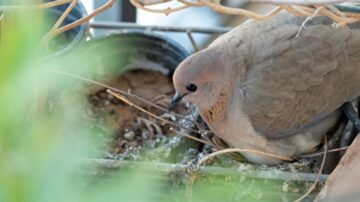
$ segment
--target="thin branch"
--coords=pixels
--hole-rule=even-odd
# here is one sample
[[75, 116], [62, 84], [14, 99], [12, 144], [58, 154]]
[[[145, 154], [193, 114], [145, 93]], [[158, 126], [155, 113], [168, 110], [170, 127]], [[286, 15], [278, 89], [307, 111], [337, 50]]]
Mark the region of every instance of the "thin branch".
[[[222, 0], [196, 0], [192, 1], [186, 0], [174, 0], [171, 2], [178, 2], [182, 4], [182, 5], [176, 8], [171, 8], [153, 9], [146, 6], [158, 4], [164, 4], [161, 0], [130, 0], [132, 4], [138, 8], [151, 12], [168, 14], [185, 9], [191, 7], [196, 7], [205, 6], [211, 9], [216, 12], [232, 15], [237, 15], [255, 19], [258, 20], [267, 20], [274, 16], [282, 10], [285, 10], [292, 14], [296, 16], [311, 16], [315, 13], [319, 16], [326, 16], [330, 18], [339, 25], [342, 26], [359, 21], [360, 21], [360, 14], [348, 12], [342, 12], [333, 5], [350, 1], [348, 0], [248, 0], [244, 2], [249, 2], [266, 3], [273, 4], [278, 6], [276, 10], [267, 15], [263, 15], [244, 9], [225, 6], [221, 4]], [[317, 13], [316, 8], [323, 7], [327, 9], [320, 9], [320, 12]]]
[[[310, 154], [298, 156], [298, 157], [303, 158], [307, 158], [319, 156], [324, 154], [325, 153], [323, 150], [322, 152], [318, 152]], [[344, 147], [332, 149], [327, 151], [327, 153], [331, 153], [341, 151], [346, 150], [350, 147], [348, 146], [346, 146]]]
[[[151, 102], [147, 100], [129, 92], [126, 92], [122, 90], [118, 89], [106, 84], [81, 76], [71, 73], [53, 69], [44, 69], [46, 70], [53, 73], [59, 74], [77, 79], [106, 88], [118, 93], [129, 96], [142, 102], [150, 106], [160, 110], [164, 112], [168, 112], [168, 109], [165, 108]], [[198, 128], [196, 129], [201, 129], [198, 123], [180, 114], [173, 112], [170, 113], [178, 117], [191, 122]], [[191, 132], [195, 132], [200, 134], [205, 133], [210, 131], [207, 130], [202, 130], [200, 131], [194, 130]], [[191, 130], [192, 129], [186, 128], [187, 130]]]
[[168, 15], [174, 12], [175, 12], [191, 7], [190, 5], [184, 5], [173, 8], [168, 7], [164, 9], [151, 9], [143, 6], [148, 4], [142, 4], [137, 1], [139, 0], [130, 0], [131, 3], [136, 7], [143, 10], [154, 13], [162, 13], [166, 15]]
[[278, 7], [274, 10], [269, 13], [270, 14], [265, 15], [261, 15], [251, 11], [245, 9], [228, 7], [223, 5], [219, 4], [204, 0], [201, 0], [199, 1], [203, 3], [203, 5], [207, 6], [216, 12], [233, 15], [239, 15], [251, 18], [258, 20], [266, 20], [274, 16], [282, 10], [282, 9]]
[[269, 153], [262, 151], [250, 149], [245, 149], [232, 148], [228, 149], [222, 149], [224, 150], [217, 151], [206, 156], [202, 159], [199, 161], [198, 166], [202, 165], [204, 163], [210, 159], [216, 156], [229, 153], [242, 152], [247, 153], [251, 153], [255, 154], [272, 158], [287, 161], [292, 161], [293, 159], [294, 158], [279, 155], [275, 154]]
[[266, 3], [275, 4], [279, 4], [292, 5], [296, 4], [297, 5], [311, 5], [315, 4], [317, 5], [332, 4], [348, 2], [350, 0], [246, 0], [246, 2]]
[[63, 22], [66, 18], [76, 5], [78, 2], [78, 0], [72, 0], [72, 1], [69, 6], [61, 16], [55, 24], [50, 32], [54, 32]]
[[[188, 128], [172, 122], [167, 120], [152, 113], [138, 106], [130, 101], [126, 98], [119, 94], [115, 93], [109, 89], [106, 92], [118, 99], [124, 102], [130, 106], [152, 117], [163, 122], [163, 124], [168, 124], [177, 127], [184, 128], [184, 129], [199, 133], [199, 132]], [[196, 141], [206, 144], [212, 145], [211, 143], [205, 142], [202, 140], [192, 136], [182, 133], [182, 135]]]
[[319, 169], [319, 171], [313, 184], [307, 192], [302, 196], [296, 200], [295, 201], [295, 202], [299, 202], [306, 198], [315, 188], [317, 184], [319, 181], [321, 175], [324, 168], [325, 162], [326, 162], [326, 158], [328, 150], [327, 139], [326, 134], [324, 137], [324, 153], [321, 165]]
[[48, 44], [51, 39], [51, 37], [56, 31], [66, 18], [76, 5], [78, 2], [78, 0], [72, 0], [72, 1], [68, 7], [63, 13], [52, 28], [47, 35], [46, 34], [43, 40], [43, 42], [46, 46]]
[[[295, 5], [293, 4], [300, 5], [310, 5], [317, 4], [315, 5], [332, 4], [348, 2], [350, 0], [244, 0], [244, 2], [264, 3], [274, 4], [278, 4]], [[148, 5], [152, 5], [167, 2], [171, 1], [169, 0], [137, 0], [140, 4], [148, 6]], [[189, 2], [185, 0], [177, 0], [177, 1], [182, 3], [191, 5], [194, 4], [198, 4], [196, 3], [202, 0], [200, 0], [192, 2]], [[206, 0], [208, 1], [210, 0]]]
[[194, 52], [198, 52], [200, 49], [197, 44], [193, 36], [191, 31], [190, 30], [186, 32], [187, 35], [193, 47], [194, 51]]
[[182, 128], [188, 130], [192, 132], [200, 133], [199, 131], [188, 128], [177, 124], [167, 120], [152, 113], [142, 108], [131, 102], [126, 98], [122, 95], [116, 93], [109, 89], [108, 88], [107, 92], [116, 98], [124, 102], [130, 106], [133, 107], [138, 110], [156, 119], [161, 121], [165, 124], [168, 124], [173, 126]]
[[116, 0], [110, 0], [102, 6], [95, 10], [90, 14], [70, 24], [64, 26], [49, 34], [45, 40], [44, 38], [45, 43], [47, 41], [49, 41], [56, 36], [62, 33], [72, 29], [91, 20], [91, 19], [104, 11], [109, 8], [112, 7]]
[[[115, 92], [127, 95], [134, 98], [139, 100], [154, 107], [164, 111], [168, 111], [167, 110], [140, 97], [126, 92], [105, 84], [97, 81], [93, 80], [74, 74], [57, 70], [51, 69], [45, 69], [51, 72], [68, 76], [100, 86], [108, 89], [107, 92], [131, 106], [132, 106], [137, 109], [167, 124], [180, 128], [182, 128], [201, 135], [205, 132], [209, 132], [206, 130], [199, 131], [189, 128], [185, 127], [175, 123], [162, 118], [134, 104], [127, 99], [122, 96], [122, 95], [114, 93]], [[175, 130], [176, 129], [171, 128], [171, 130], [183, 136], [196, 141], [212, 146], [217, 149], [219, 149], [217, 146], [211, 143], [187, 134], [183, 132]], [[175, 115], [190, 121], [193, 122], [193, 121], [186, 118], [181, 115], [174, 113], [174, 115]], [[199, 126], [197, 126], [198, 128], [199, 130]]]
[[56, 0], [58, 1], [53, 1], [39, 4], [35, 5], [8, 5], [0, 6], [0, 11], [6, 12], [4, 11], [22, 10], [35, 10], [46, 9], [48, 8], [57, 6], [65, 4], [70, 2], [73, 0]]
[[191, 2], [187, 0], [176, 0], [179, 2], [184, 4], [185, 5], [191, 6], [194, 7], [202, 6], [200, 2], [197, 1]]
[[310, 16], [306, 18], [304, 22], [302, 23], [298, 32], [296, 35], [296, 37], [298, 37], [308, 21], [312, 20], [315, 16], [317, 16], [319, 12], [323, 9], [324, 9], [324, 7], [321, 7], [317, 8], [313, 14], [313, 15]]
[[153, 5], [161, 3], [164, 3], [172, 1], [173, 0], [138, 0], [139, 3], [143, 5]]

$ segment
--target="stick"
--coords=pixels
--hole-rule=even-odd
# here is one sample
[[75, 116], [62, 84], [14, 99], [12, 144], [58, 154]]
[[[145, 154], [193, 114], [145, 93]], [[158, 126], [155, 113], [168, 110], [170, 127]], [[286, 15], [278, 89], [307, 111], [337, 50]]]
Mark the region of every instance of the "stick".
[[306, 198], [315, 188], [317, 184], [318, 183], [324, 167], [326, 159], [328, 147], [327, 146], [327, 138], [325, 134], [324, 139], [324, 153], [321, 165], [319, 171], [313, 184], [307, 192], [302, 196], [296, 200], [295, 201], [295, 202], [299, 202]]
[[[113, 87], [97, 81], [84, 77], [74, 74], [67, 72], [62, 71], [54, 69], [44, 69], [46, 70], [53, 73], [60, 74], [74, 78], [99, 86], [106, 88], [118, 93], [129, 96], [133, 98], [141, 101], [144, 103], [148, 104], [148, 105], [160, 110], [164, 112], [168, 112], [168, 109], [165, 108], [157, 105], [145, 99], [133, 94], [132, 93], [123, 91]], [[189, 119], [184, 116], [174, 112], [171, 112], [171, 114], [191, 122], [199, 129], [200, 129], [200, 127], [197, 123], [192, 120]], [[205, 130], [201, 130], [201, 132], [199, 131], [192, 130], [192, 132], [200, 133], [201, 134], [206, 132], [210, 132], [211, 131]], [[192, 129], [186, 128], [187, 130], [191, 130]]]
[[57, 29], [54, 31], [48, 34], [44, 40], [46, 42], [48, 42], [56, 36], [62, 33], [72, 29], [85, 23], [89, 21], [94, 17], [101, 13], [112, 6], [116, 1], [117, 0], [110, 0], [102, 6], [95, 10], [90, 14], [70, 24], [69, 24]]
[[[142, 108], [131, 102], [127, 99], [121, 95], [113, 92], [112, 90], [108, 89], [106, 92], [118, 99], [124, 102], [130, 106], [154, 118], [163, 122], [163, 123], [171, 125], [177, 127], [183, 128], [200, 134], [198, 131], [194, 130], [188, 128], [177, 124], [162, 118]], [[197, 141], [203, 143], [207, 144], [212, 145], [211, 143], [205, 142], [202, 140], [192, 136], [184, 134], [181, 134], [184, 136]]]
[[5, 11], [23, 10], [35, 10], [46, 9], [48, 8], [57, 6], [65, 4], [70, 2], [73, 0], [56, 0], [58, 1], [53, 1], [40, 4], [34, 5], [8, 5], [0, 6], [0, 11], [6, 12]]
[[49, 42], [51, 39], [51, 35], [53, 35], [66, 18], [76, 5], [78, 2], [78, 0], [72, 0], [71, 4], [68, 7], [63, 13], [52, 28], [47, 35], [46, 34], [43, 40], [43, 43], [47, 46]]
[[265, 156], [276, 159], [278, 159], [286, 161], [292, 161], [293, 159], [289, 157], [277, 155], [278, 154], [273, 154], [257, 150], [249, 149], [245, 149], [231, 148], [229, 149], [224, 149], [210, 154], [199, 161], [198, 166], [202, 165], [204, 163], [208, 160], [218, 155], [226, 154], [229, 153], [240, 152], [251, 153], [260, 155]]
[[[299, 156], [297, 157], [303, 158], [307, 158], [319, 156], [324, 154], [325, 152], [323, 151], [321, 152], [320, 152], [304, 155]], [[346, 150], [350, 147], [348, 146], [346, 146], [344, 147], [332, 149], [327, 151], [327, 153], [331, 153], [341, 151]]]

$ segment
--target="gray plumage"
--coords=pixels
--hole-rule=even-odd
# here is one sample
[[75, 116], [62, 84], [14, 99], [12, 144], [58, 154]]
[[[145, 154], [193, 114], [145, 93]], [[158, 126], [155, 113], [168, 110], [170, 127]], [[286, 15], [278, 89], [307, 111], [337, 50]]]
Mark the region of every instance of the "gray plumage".
[[[321, 17], [315, 18], [310, 22], [298, 33], [305, 18], [281, 14], [270, 20], [263, 22], [250, 21], [236, 28], [230, 32], [220, 37], [207, 48], [193, 55], [180, 64], [174, 75], [174, 82], [177, 92], [184, 94], [189, 93], [185, 98], [196, 105], [202, 117], [217, 136], [223, 139], [232, 147], [261, 150], [266, 152], [289, 156], [310, 152], [319, 144], [323, 136], [335, 123], [339, 115], [338, 109], [343, 103], [355, 98], [360, 95], [360, 30], [355, 28], [333, 28], [328, 19]], [[274, 164], [277, 160], [251, 154], [243, 154], [252, 162]], [[187, 92], [186, 87], [188, 83], [195, 83], [199, 89], [195, 92]]]

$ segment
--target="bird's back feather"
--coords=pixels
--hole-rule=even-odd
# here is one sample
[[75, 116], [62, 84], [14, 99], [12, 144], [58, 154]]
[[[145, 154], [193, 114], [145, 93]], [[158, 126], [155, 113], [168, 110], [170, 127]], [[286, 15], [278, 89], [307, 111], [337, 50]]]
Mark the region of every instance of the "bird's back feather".
[[227, 40], [237, 50], [238, 57], [248, 57], [246, 67], [234, 67], [238, 68], [246, 68], [245, 77], [238, 87], [242, 102], [242, 109], [251, 121], [255, 129], [270, 138], [279, 138], [298, 133], [309, 127], [335, 111], [344, 103], [360, 95], [360, 29], [336, 28], [329, 25], [329, 21], [324, 18], [316, 18], [304, 27], [297, 36], [304, 18], [281, 16], [266, 22], [252, 22], [240, 27], [221, 38], [212, 45], [222, 44]]

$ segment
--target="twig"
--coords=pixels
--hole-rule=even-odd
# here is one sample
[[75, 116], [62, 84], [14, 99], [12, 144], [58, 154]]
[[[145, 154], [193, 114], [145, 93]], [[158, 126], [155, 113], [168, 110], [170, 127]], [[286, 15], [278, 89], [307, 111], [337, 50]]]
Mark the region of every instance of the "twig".
[[106, 91], [106, 92], [118, 99], [124, 102], [130, 106], [133, 107], [138, 110], [146, 114], [163, 122], [164, 123], [166, 123], [171, 122], [158, 116], [142, 108], [131, 102], [126, 98], [121, 95], [116, 93], [109, 89], [107, 90]]
[[71, 2], [73, 0], [58, 0], [56, 1], [52, 1], [35, 5], [8, 5], [0, 6], [0, 11], [6, 12], [4, 11], [22, 10], [36, 10], [45, 9], [61, 5]]
[[[168, 15], [174, 12], [175, 12], [191, 7], [188, 5], [183, 5], [178, 7], [172, 8], [168, 7], [165, 9], [151, 9], [144, 6], [146, 4], [141, 4], [137, 1], [139, 0], [130, 0], [131, 3], [136, 7], [143, 10], [155, 13], [162, 13], [166, 15]], [[151, 6], [153, 4], [152, 2]]]
[[[290, 5], [288, 4], [307, 5], [311, 5], [315, 4], [319, 5], [324, 4], [330, 4], [341, 3], [349, 1], [350, 0], [245, 0], [245, 2], [267, 3], [274, 4], [285, 4]], [[143, 5], [152, 5], [167, 2], [171, 1], [169, 0], [136, 0]], [[193, 2], [189, 2], [185, 0], [176, 0], [179, 2], [186, 4], [197, 4]]]
[[201, 3], [197, 1], [191, 2], [187, 0], [176, 0], [179, 2], [189, 6], [196, 7], [203, 5]]
[[[324, 154], [325, 152], [323, 151], [321, 152], [320, 152], [304, 155], [299, 156], [297, 157], [303, 158], [307, 158], [319, 156]], [[341, 151], [346, 150], [350, 147], [348, 146], [346, 146], [344, 147], [332, 149], [327, 151], [327, 153], [331, 153]]]
[[189, 30], [186, 32], [189, 39], [193, 47], [194, 51], [194, 52], [198, 52], [200, 50], [197, 44], [196, 43], [196, 42], [190, 30]]
[[44, 40], [46, 42], [52, 41], [51, 40], [51, 39], [60, 34], [67, 31], [72, 29], [91, 20], [91, 19], [104, 11], [112, 6], [116, 1], [117, 0], [110, 0], [102, 6], [95, 10], [90, 14], [74, 22], [57, 29], [54, 31], [49, 33]]
[[[162, 118], [142, 108], [131, 102], [127, 99], [121, 95], [113, 92], [112, 90], [108, 89], [107, 92], [108, 93], [118, 99], [124, 102], [130, 106], [133, 107], [138, 110], [154, 118], [163, 122], [163, 124], [168, 124], [177, 127], [183, 128], [187, 130], [189, 130], [193, 132], [199, 133], [198, 131], [191, 129], [188, 128], [172, 122]], [[195, 137], [191, 136], [191, 139], [204, 143], [203, 142], [202, 140]], [[189, 136], [185, 135], [183, 135], [187, 137]], [[210, 144], [210, 145], [212, 144], [208, 143], [206, 144]]]
[[43, 43], [47, 46], [49, 42], [51, 39], [51, 35], [53, 35], [66, 18], [76, 5], [78, 2], [78, 0], [72, 0], [72, 1], [68, 7], [63, 13], [54, 25], [47, 35], [46, 34], [43, 40]]
[[216, 156], [224, 154], [238, 152], [251, 153], [276, 159], [287, 161], [292, 161], [293, 159], [289, 157], [277, 155], [278, 154], [273, 154], [257, 150], [249, 149], [245, 149], [231, 148], [229, 149], [225, 149], [218, 151], [217, 151], [206, 156], [198, 162], [198, 166], [202, 165], [204, 163], [208, 160]]
[[311, 20], [316, 16], [317, 16], [319, 12], [323, 9], [324, 9], [324, 7], [320, 7], [316, 9], [312, 16], [307, 17], [303, 23], [302, 23], [298, 32], [296, 35], [297, 38], [300, 34], [302, 30], [305, 26], [307, 22]]
[[337, 15], [345, 18], [346, 16], [346, 15], [334, 6], [332, 5], [327, 5], [326, 7], [331, 11]]
[[[140, 100], [157, 108], [162, 109], [161, 107], [158, 106], [142, 98], [137, 96], [130, 93], [126, 93], [126, 92], [113, 87], [100, 82], [83, 77], [78, 75], [53, 69], [46, 69], [46, 70], [51, 72], [68, 76], [82, 80], [108, 89], [107, 92], [110, 91], [115, 91], [111, 93], [113, 93], [112, 95], [117, 98], [123, 100], [124, 98], [120, 96], [122, 95], [116, 94], [114, 92], [115, 92], [127, 95]], [[163, 118], [149, 112], [144, 109], [141, 108], [130, 102], [126, 99], [126, 103], [137, 107], [137, 109], [155, 118], [160, 118], [161, 121], [170, 125], [188, 130], [192, 132], [194, 132], [201, 135], [205, 133], [210, 131], [204, 130], [200, 131], [185, 127], [167, 120]], [[190, 135], [188, 135], [182, 132], [177, 131], [173, 129], [172, 130], [183, 136], [196, 141], [212, 146], [217, 149], [217, 146], [203, 140]], [[188, 119], [184, 117], [184, 119], [191, 121], [193, 121]], [[163, 109], [163, 110], [167, 112], [168, 111], [167, 109]], [[176, 113], [173, 115], [177, 115]]]
[[324, 153], [321, 165], [319, 171], [313, 184], [307, 192], [302, 196], [296, 200], [295, 201], [295, 202], [299, 202], [306, 198], [315, 188], [317, 184], [319, 181], [321, 175], [324, 168], [325, 163], [328, 150], [327, 143], [327, 138], [325, 134], [324, 139]]
[[326, 4], [330, 4], [341, 3], [349, 1], [350, 0], [245, 0], [248, 2], [264, 3], [279, 4], [284, 4], [288, 5], [292, 4], [303, 5], [311, 5], [315, 4], [319, 5]]
[[161, 3], [169, 2], [173, 0], [138, 0], [139, 3], [143, 5], [153, 5]]
[[235, 15], [239, 15], [251, 18], [258, 20], [265, 20], [269, 19], [274, 16], [282, 10], [280, 7], [278, 7], [274, 10], [269, 13], [270, 14], [264, 15], [258, 14], [254, 12], [244, 9], [238, 8], [234, 8], [225, 6], [204, 0], [199, 0], [206, 6], [207, 6], [216, 12], [219, 12], [225, 14]]
[[[50, 72], [67, 76], [81, 80], [99, 86], [106, 88], [118, 93], [129, 96], [142, 102], [146, 104], [162, 111], [168, 113], [168, 109], [165, 108], [157, 105], [147, 100], [129, 92], [126, 92], [103, 83], [84, 77], [71, 73], [58, 70], [54, 69], [44, 69]], [[184, 116], [174, 112], [170, 113], [178, 117], [191, 122], [198, 128], [196, 129], [200, 129], [200, 127], [197, 123], [192, 120], [189, 119]], [[203, 130], [199, 131], [190, 129], [188, 128], [184, 128], [193, 132], [199, 133], [201, 134], [205, 132], [210, 132], [207, 130]]]
[[147, 6], [156, 4], [160, 4], [164, 3], [160, 0], [159, 1], [155, 0], [131, 0], [132, 4], [138, 8], [151, 12], [168, 14], [185, 9], [191, 7], [196, 7], [205, 6], [215, 11], [220, 13], [234, 15], [238, 15], [259, 20], [266, 20], [274, 16], [283, 9], [294, 15], [299, 16], [312, 16], [316, 9], [320, 7], [324, 7], [326, 9], [320, 9], [321, 11], [317, 14], [320, 16], [326, 16], [330, 18], [334, 21], [341, 26], [360, 21], [360, 15], [351, 11], [344, 12], [335, 7], [335, 3], [339, 4], [340, 3], [347, 2], [347, 0], [278, 0], [249, 0], [246, 2], [257, 2], [273, 4], [278, 6], [276, 10], [267, 15], [263, 15], [244, 9], [225, 6], [221, 4], [222, 0], [195, 0], [190, 2], [189, 0], [172, 0], [182, 4], [181, 6], [174, 8], [158, 9], [148, 8]]
[[55, 31], [63, 22], [68, 15], [76, 5], [78, 2], [78, 0], [73, 0], [70, 4], [69, 6], [61, 16], [50, 31], [51, 32]]

